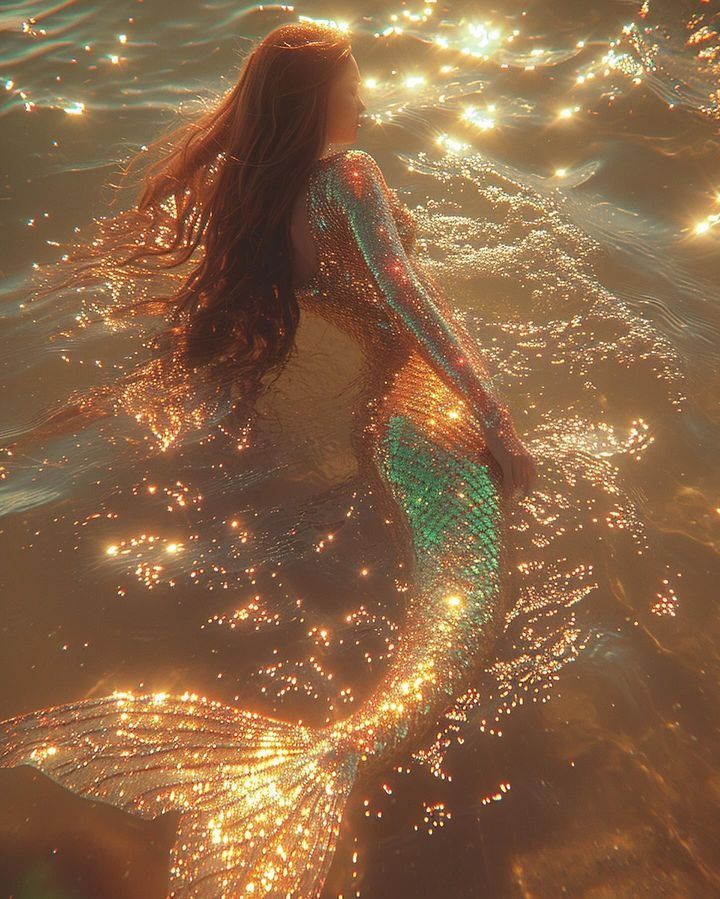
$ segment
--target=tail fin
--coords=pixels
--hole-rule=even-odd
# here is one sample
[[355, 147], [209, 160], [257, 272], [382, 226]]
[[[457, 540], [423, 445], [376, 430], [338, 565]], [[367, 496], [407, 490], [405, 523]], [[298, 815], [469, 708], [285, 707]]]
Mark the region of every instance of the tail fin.
[[169, 810], [181, 810], [177, 838], [171, 852], [170, 897], [214, 899], [233, 896], [316, 897], [320, 894], [335, 848], [346, 801], [355, 779], [358, 761], [330, 732], [276, 720], [189, 694], [173, 697], [163, 694], [115, 693], [108, 697], [89, 699], [22, 715], [0, 722], [0, 767], [30, 764], [72, 791], [151, 819]]

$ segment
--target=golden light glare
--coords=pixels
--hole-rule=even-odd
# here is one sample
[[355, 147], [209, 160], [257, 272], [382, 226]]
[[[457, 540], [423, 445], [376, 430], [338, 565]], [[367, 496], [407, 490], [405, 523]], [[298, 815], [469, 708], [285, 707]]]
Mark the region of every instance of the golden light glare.
[[447, 151], [456, 154], [460, 154], [468, 151], [472, 149], [470, 144], [459, 140], [450, 136], [445, 133], [441, 133], [436, 139], [436, 143]]
[[405, 78], [404, 83], [405, 87], [412, 89], [420, 86], [425, 84], [426, 80], [425, 76], [419, 75], [413, 75]]
[[720, 214], [712, 214], [703, 220], [697, 223], [694, 228], [694, 232], [699, 235], [708, 233], [713, 226], [720, 222]]
[[[490, 130], [495, 126], [495, 122], [492, 116], [484, 113], [478, 110], [473, 106], [467, 106], [462, 115], [463, 119], [481, 130]], [[494, 104], [488, 107], [488, 112], [492, 112], [496, 109]]]

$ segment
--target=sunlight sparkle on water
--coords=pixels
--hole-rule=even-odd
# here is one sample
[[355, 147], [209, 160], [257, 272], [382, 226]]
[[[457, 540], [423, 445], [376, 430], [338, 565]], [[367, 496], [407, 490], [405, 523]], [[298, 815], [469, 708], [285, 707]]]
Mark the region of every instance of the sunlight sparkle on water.
[[472, 150], [472, 145], [454, 138], [442, 132], [436, 140], [436, 143], [447, 151], [458, 155]]
[[[495, 121], [492, 115], [485, 114], [478, 110], [473, 106], [468, 106], [464, 111], [461, 118], [470, 123], [481, 130], [489, 130], [495, 127]], [[491, 113], [495, 111], [495, 105], [490, 105], [487, 112]]]
[[695, 225], [694, 230], [695, 234], [705, 234], [715, 225], [720, 221], [720, 213], [715, 213], [707, 217]]

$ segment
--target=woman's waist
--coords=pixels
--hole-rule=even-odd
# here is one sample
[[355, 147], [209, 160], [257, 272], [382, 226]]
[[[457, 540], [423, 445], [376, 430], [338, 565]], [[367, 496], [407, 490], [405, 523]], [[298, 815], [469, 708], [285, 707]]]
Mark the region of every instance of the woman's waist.
[[482, 451], [485, 445], [482, 425], [476, 414], [461, 395], [444, 381], [416, 350], [410, 350], [404, 360], [385, 381], [385, 387], [374, 406], [373, 417], [378, 424], [394, 415], [402, 415], [410, 419], [417, 428], [437, 443], [456, 448], [464, 447], [475, 452]]

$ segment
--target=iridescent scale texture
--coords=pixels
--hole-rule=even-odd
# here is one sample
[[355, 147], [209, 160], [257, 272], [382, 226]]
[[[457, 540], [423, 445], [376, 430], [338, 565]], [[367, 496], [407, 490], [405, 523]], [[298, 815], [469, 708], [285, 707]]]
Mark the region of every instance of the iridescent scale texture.
[[354, 415], [353, 442], [362, 470], [392, 528], [399, 552], [410, 564], [403, 631], [382, 679], [352, 716], [319, 729], [283, 722], [186, 693], [182, 696], [120, 693], [18, 716], [3, 723], [2, 765], [32, 764], [74, 791], [149, 818], [176, 808], [182, 812], [171, 860], [170, 897], [319, 896], [331, 861], [346, 803], [356, 783], [418, 746], [461, 692], [471, 686], [486, 663], [507, 612], [507, 521], [500, 491], [500, 472], [482, 440], [486, 423], [510, 422], [506, 409], [492, 392], [479, 350], [451, 317], [441, 292], [413, 255], [416, 226], [413, 216], [386, 184], [372, 156], [353, 148], [319, 160], [308, 179], [308, 215], [318, 253], [317, 274], [297, 291], [301, 307], [334, 323], [361, 343], [370, 375]]
[[491, 389], [479, 353], [459, 324], [452, 321], [446, 300], [412, 253], [415, 236], [414, 217], [387, 186], [378, 165], [369, 153], [352, 149], [322, 160], [310, 184], [309, 219], [320, 254], [318, 275], [301, 291], [301, 302], [347, 330], [363, 345], [368, 363], [384, 389], [363, 404], [358, 425], [365, 438], [357, 441], [369, 450], [368, 476], [377, 478], [376, 491], [387, 496], [385, 506], [400, 518], [399, 536], [412, 546], [413, 577], [402, 638], [385, 678], [357, 713], [334, 729], [365, 755], [382, 764], [397, 750], [418, 741], [418, 733], [435, 725], [441, 708], [448, 706], [484, 660], [504, 607], [505, 519], [499, 492], [498, 468], [483, 446], [484, 418], [508, 414]]

